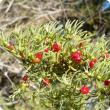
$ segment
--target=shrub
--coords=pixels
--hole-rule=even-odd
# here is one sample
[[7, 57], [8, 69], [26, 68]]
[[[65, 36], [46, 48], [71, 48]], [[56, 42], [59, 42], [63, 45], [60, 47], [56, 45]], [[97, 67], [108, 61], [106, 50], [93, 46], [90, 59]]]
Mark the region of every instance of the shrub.
[[[32, 25], [27, 28], [23, 33], [22, 26], [18, 28], [13, 31], [7, 32], [5, 37], [1, 31], [0, 38], [0, 45], [5, 49], [15, 56], [21, 61], [21, 65], [23, 65], [26, 70], [27, 75], [23, 77], [23, 81], [20, 83], [21, 87], [13, 90], [15, 91], [9, 98], [14, 100], [16, 96], [20, 98], [20, 94], [23, 98], [23, 94], [26, 94], [26, 91], [30, 93], [30, 99], [34, 101], [43, 108], [50, 108], [58, 110], [70, 110], [74, 109], [79, 110], [86, 109], [88, 108], [87, 104], [92, 104], [93, 107], [98, 110], [101, 109], [107, 109], [106, 101], [109, 99], [110, 86], [109, 82], [110, 76], [110, 58], [107, 49], [110, 43], [104, 39], [104, 34], [101, 38], [97, 38], [97, 42], [91, 42], [90, 36], [88, 36], [87, 32], [80, 29], [84, 22], [72, 21], [74, 22], [67, 21], [64, 30], [62, 25], [57, 26], [59, 22], [53, 22], [47, 23], [42, 26], [36, 27]], [[34, 91], [28, 84], [33, 82], [37, 87]], [[14, 45], [10, 44], [10, 43], [11, 39], [15, 39]], [[92, 97], [95, 100], [91, 100]], [[10, 49], [10, 45], [12, 48]], [[64, 34], [61, 33], [64, 32]]]

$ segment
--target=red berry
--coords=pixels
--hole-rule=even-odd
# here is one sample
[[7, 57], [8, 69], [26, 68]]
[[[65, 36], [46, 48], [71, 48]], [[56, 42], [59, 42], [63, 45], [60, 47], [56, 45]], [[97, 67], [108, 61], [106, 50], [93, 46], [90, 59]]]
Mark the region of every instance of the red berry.
[[75, 63], [80, 63], [81, 62], [81, 58], [79, 57], [78, 57], [74, 59]]
[[49, 49], [50, 48], [48, 48], [43, 51], [47, 53], [48, 53]]
[[81, 41], [80, 46], [84, 45], [83, 41], [82, 43]]
[[40, 59], [38, 58], [36, 58], [32, 61], [35, 63], [39, 63], [40, 61]]
[[19, 54], [23, 59], [24, 57], [24, 56], [20, 54]]
[[95, 63], [99, 60], [98, 59], [99, 58], [94, 59], [94, 63]]
[[46, 79], [46, 77], [44, 83], [43, 81], [44, 85], [48, 85], [49, 83], [49, 79]]
[[46, 39], [45, 42], [48, 43], [49, 43], [49, 39]]
[[74, 54], [71, 54], [71, 58], [74, 59], [80, 56], [79, 55], [76, 51]]
[[85, 86], [81, 88], [81, 93], [84, 94], [88, 94], [89, 92], [89, 88]]
[[12, 50], [13, 50], [13, 45], [9, 45], [9, 49]]
[[89, 64], [90, 67], [93, 67], [95, 63], [94, 61], [91, 61]]
[[108, 86], [110, 82], [110, 81], [104, 81], [104, 84]]
[[55, 47], [57, 45], [55, 44], [54, 43], [52, 47]]
[[37, 56], [35, 57], [41, 59], [42, 57], [42, 53], [38, 53], [34, 56]]
[[110, 57], [109, 56], [108, 52], [107, 54], [106, 52], [106, 58]]
[[24, 76], [23, 79], [26, 83], [27, 80], [27, 76]]
[[81, 55], [81, 51], [80, 50], [76, 52], [79, 56]]
[[57, 51], [61, 50], [61, 47], [57, 44], [53, 44], [54, 50]]

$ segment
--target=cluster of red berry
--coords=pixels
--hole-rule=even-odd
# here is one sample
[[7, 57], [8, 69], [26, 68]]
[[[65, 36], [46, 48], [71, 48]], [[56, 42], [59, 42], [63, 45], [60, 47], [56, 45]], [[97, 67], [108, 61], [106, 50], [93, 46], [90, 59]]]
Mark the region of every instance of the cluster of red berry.
[[[89, 64], [90, 67], [93, 67], [94, 65], [98, 60], [98, 58], [95, 58], [93, 62], [92, 60]], [[107, 52], [105, 55], [106, 58], [109, 58], [109, 54]], [[101, 51], [101, 56], [104, 57], [104, 53], [102, 52]]]
[[40, 52], [36, 54], [34, 59], [33, 60], [34, 63], [39, 63], [41, 61], [42, 57], [42, 52], [41, 54]]
[[55, 49], [54, 50], [58, 52], [60, 49], [61, 51], [61, 47], [57, 44], [53, 44], [53, 46], [51, 46]]
[[81, 51], [80, 50], [76, 52], [72, 54], [71, 53], [71, 58], [74, 59], [75, 63], [80, 63], [81, 61], [81, 56], [80, 58], [81, 54]]
[[[71, 58], [73, 59], [75, 63], [80, 63], [81, 61], [81, 56], [80, 58], [81, 54], [81, 50], [79, 50], [76, 52], [71, 54]], [[39, 53], [36, 54], [34, 59], [33, 60], [34, 63], [39, 63], [41, 61], [43, 54], [39, 52]], [[61, 49], [60, 45], [59, 45], [55, 43], [54, 43], [51, 50], [54, 49], [54, 51], [58, 52], [58, 51], [62, 50]], [[89, 93], [89, 88], [85, 86], [81, 88], [81, 92], [82, 94], [86, 94]], [[95, 60], [90, 61], [89, 66], [91, 67], [95, 66], [94, 65], [98, 60], [98, 58], [93, 59]], [[107, 53], [106, 52], [105, 56], [103, 52], [101, 52], [101, 56], [104, 57], [104, 55], [107, 59], [109, 56], [109, 54]], [[46, 81], [42, 82], [45, 84], [43, 85], [48, 85], [49, 83], [49, 79], [45, 79], [47, 78], [43, 79]], [[12, 50], [13, 50], [14, 45], [13, 47], [13, 45], [9, 45], [9, 49]], [[81, 41], [79, 48], [82, 47], [83, 47], [84, 43], [82, 42]], [[23, 79], [26, 83], [27, 80], [27, 76], [24, 76]], [[43, 51], [47, 53], [48, 53], [49, 49], [50, 48], [47, 48]], [[106, 86], [107, 85], [110, 83], [110, 81], [106, 81], [104, 82]], [[49, 40], [48, 39], [44, 40], [47, 42], [45, 43], [49, 43]], [[24, 58], [24, 56], [20, 54], [21, 57]]]
[[[76, 62], [74, 63], [80, 63], [81, 61], [81, 56], [80, 58], [81, 54], [81, 51], [79, 50], [76, 52], [71, 54], [71, 58]], [[83, 47], [84, 43], [82, 42], [81, 41], [79, 48], [82, 47]]]
[[94, 65], [98, 60], [98, 58], [96, 58], [96, 60], [95, 58], [93, 62], [92, 60], [89, 64], [90, 67], [93, 67]]

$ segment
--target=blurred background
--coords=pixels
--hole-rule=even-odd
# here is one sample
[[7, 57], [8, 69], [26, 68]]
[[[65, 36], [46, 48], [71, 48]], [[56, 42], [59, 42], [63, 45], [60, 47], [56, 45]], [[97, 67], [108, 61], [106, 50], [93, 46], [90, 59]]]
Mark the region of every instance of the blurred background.
[[[75, 20], [84, 21], [84, 25], [83, 25], [82, 29], [88, 31], [88, 34], [92, 35], [92, 38], [94, 41], [99, 37], [104, 34], [105, 34], [106, 39], [107, 41], [110, 37], [110, 2], [106, 0], [2, 0], [0, 3], [0, 32], [2, 29], [5, 36], [6, 32], [14, 29], [17, 24], [18, 27], [23, 24], [23, 30], [24, 30], [30, 25], [33, 23], [36, 27], [38, 25], [42, 25], [46, 22], [55, 21], [60, 21], [60, 25], [61, 24], [65, 25], [66, 20], [71, 20], [71, 21]], [[19, 60], [5, 50], [1, 47], [0, 48], [0, 110], [28, 110], [26, 105], [22, 100], [10, 102], [9, 103], [6, 99], [14, 92], [12, 89], [12, 85], [9, 80], [9, 77], [13, 83], [17, 86], [15, 87], [19, 86], [20, 82], [25, 74], [25, 72], [24, 68], [20, 65], [19, 64]], [[28, 104], [33, 106], [37, 106], [34, 103], [30, 102]], [[30, 84], [31, 87], [34, 88], [36, 87], [32, 84]]]

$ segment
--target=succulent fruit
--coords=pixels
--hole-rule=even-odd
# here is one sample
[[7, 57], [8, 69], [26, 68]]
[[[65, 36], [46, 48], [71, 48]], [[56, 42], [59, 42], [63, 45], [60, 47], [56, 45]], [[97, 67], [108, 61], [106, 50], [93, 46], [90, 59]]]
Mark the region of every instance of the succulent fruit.
[[107, 59], [109, 56], [109, 54], [108, 53], [105, 54], [106, 56]]
[[95, 63], [94, 61], [91, 61], [89, 64], [90, 67], [93, 67]]
[[37, 58], [41, 59], [42, 57], [42, 53], [38, 53], [34, 56]]
[[89, 92], [89, 88], [85, 86], [81, 88], [81, 93], [84, 94], [88, 94]]
[[80, 63], [81, 62], [81, 58], [79, 57], [78, 57], [74, 59], [75, 63]]
[[71, 54], [71, 58], [74, 59], [80, 56], [79, 55], [76, 51], [75, 53]]
[[23, 79], [26, 83], [28, 79], [27, 80], [27, 76], [24, 76]]
[[81, 51], [80, 50], [76, 52], [79, 56], [81, 55]]
[[21, 54], [18, 54], [23, 58], [25, 57]]
[[102, 53], [101, 51], [101, 56], [104, 57], [105, 56], [103, 51]]
[[82, 43], [81, 41], [80, 46], [84, 45], [83, 41]]
[[48, 53], [49, 49], [50, 48], [46, 48], [44, 51], [44, 52]]
[[99, 60], [98, 59], [99, 58], [94, 59], [94, 63], [95, 63]]
[[48, 43], [49, 43], [49, 39], [46, 39], [45, 42]]
[[34, 58], [33, 61], [35, 63], [39, 63], [40, 61], [40, 59], [38, 58]]
[[47, 78], [43, 79], [46, 81], [42, 82], [45, 84], [43, 85], [48, 85], [49, 83], [49, 79], [45, 79]]
[[14, 45], [13, 47], [13, 45], [9, 45], [9, 49], [12, 50], [13, 50]]
[[109, 85], [110, 81], [104, 81], [104, 83], [107, 87]]

